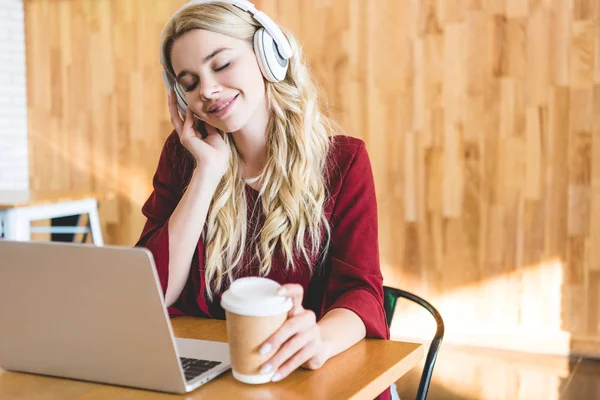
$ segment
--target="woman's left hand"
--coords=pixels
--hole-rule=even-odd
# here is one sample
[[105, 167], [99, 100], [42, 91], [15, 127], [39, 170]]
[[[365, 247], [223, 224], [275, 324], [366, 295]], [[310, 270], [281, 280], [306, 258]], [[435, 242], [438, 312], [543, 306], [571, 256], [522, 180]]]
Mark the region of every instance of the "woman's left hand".
[[304, 309], [302, 305], [303, 293], [303, 287], [298, 284], [287, 284], [282, 286], [278, 293], [291, 298], [293, 302], [293, 307], [289, 312], [287, 321], [263, 344], [260, 350], [261, 355], [274, 354], [262, 367], [261, 373], [275, 372], [272, 379], [273, 382], [279, 381], [301, 366], [308, 369], [319, 369], [328, 358], [327, 349], [322, 339], [320, 329], [316, 322], [316, 317], [313, 311]]

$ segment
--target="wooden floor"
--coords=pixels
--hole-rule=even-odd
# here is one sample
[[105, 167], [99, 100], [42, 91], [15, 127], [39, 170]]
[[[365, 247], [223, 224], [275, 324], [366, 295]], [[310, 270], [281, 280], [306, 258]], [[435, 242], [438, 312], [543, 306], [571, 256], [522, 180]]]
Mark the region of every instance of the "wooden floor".
[[[474, 400], [503, 399], [518, 400], [589, 400], [600, 399], [600, 361], [571, 357], [545, 356], [505, 351], [453, 347], [445, 346], [440, 352], [429, 391], [428, 400], [454, 400], [463, 399]], [[397, 382], [399, 397], [403, 400], [411, 400], [415, 398], [423, 365], [419, 365]]]

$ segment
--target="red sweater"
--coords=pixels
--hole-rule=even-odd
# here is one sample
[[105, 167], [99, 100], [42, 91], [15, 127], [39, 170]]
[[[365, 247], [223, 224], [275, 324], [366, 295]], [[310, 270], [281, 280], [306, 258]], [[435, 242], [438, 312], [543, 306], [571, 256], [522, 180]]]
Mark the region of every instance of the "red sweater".
[[[331, 227], [331, 243], [323, 263], [318, 272], [311, 274], [308, 266], [302, 257], [295, 258], [296, 265], [293, 271], [286, 271], [284, 257], [274, 256], [271, 271], [267, 277], [281, 283], [298, 283], [304, 287], [304, 307], [315, 312], [318, 320], [330, 310], [336, 308], [346, 308], [357, 314], [366, 326], [367, 338], [390, 339], [383, 306], [383, 279], [380, 268], [378, 242], [377, 209], [374, 182], [369, 158], [363, 140], [345, 136], [333, 136], [327, 163], [326, 185], [329, 198], [325, 205], [325, 211]], [[166, 139], [153, 181], [154, 190], [141, 210], [148, 219], [136, 246], [145, 246], [152, 252], [162, 288], [165, 294], [168, 282], [169, 248], [168, 224], [170, 216], [176, 207], [191, 176], [193, 161], [174, 132]], [[204, 266], [204, 245], [200, 239], [193, 257], [188, 281], [179, 298], [169, 309], [170, 316], [183, 315], [224, 319], [225, 314], [220, 305], [220, 293], [216, 293], [211, 302], [205, 295]], [[246, 185], [248, 208], [249, 229], [262, 226], [265, 217], [259, 212], [251, 212], [260, 208], [257, 191]], [[244, 257], [244, 264], [235, 277], [257, 275], [258, 265], [252, 265], [250, 257]], [[379, 398], [389, 398], [389, 390]], [[225, 282], [221, 291], [228, 288]]]

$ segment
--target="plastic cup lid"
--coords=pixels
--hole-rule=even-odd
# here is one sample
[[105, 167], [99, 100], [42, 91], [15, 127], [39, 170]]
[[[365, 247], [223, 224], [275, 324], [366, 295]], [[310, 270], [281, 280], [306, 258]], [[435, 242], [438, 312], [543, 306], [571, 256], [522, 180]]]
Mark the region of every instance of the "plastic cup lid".
[[293, 304], [291, 298], [276, 294], [281, 285], [271, 279], [259, 277], [248, 277], [238, 279], [232, 282], [229, 289], [222, 294], [221, 301], [221, 306], [226, 310], [236, 314], [250, 316], [271, 316], [286, 313], [292, 308]]

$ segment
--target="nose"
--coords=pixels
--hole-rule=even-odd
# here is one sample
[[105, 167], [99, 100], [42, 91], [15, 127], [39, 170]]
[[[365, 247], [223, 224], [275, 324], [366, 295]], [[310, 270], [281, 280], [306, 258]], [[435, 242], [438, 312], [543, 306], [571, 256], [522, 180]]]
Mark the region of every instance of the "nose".
[[209, 75], [202, 78], [199, 83], [200, 89], [200, 95], [203, 100], [209, 100], [211, 99], [220, 93], [222, 89], [220, 85], [217, 81], [212, 74], [206, 74]]

